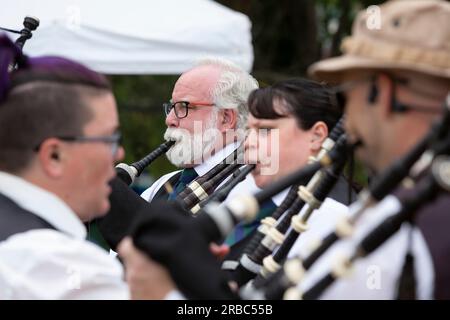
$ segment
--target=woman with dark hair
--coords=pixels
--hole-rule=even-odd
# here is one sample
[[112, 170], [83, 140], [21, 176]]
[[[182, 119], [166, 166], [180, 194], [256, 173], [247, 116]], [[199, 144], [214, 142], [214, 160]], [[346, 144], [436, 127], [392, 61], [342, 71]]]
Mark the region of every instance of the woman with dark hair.
[[[264, 188], [280, 178], [286, 176], [307, 164], [311, 157], [317, 156], [325, 139], [342, 115], [342, 111], [332, 90], [328, 87], [320, 83], [304, 79], [297, 78], [276, 83], [271, 86], [255, 90], [250, 95], [248, 101], [250, 113], [247, 124], [248, 134], [245, 144], [246, 160], [257, 165], [252, 172], [253, 180], [258, 188]], [[326, 230], [331, 230], [338, 218], [348, 213], [349, 193], [352, 192], [346, 180], [342, 177], [338, 181], [319, 209], [315, 211], [308, 222], [311, 231], [306, 232], [297, 243], [300, 247], [300, 253], [304, 248], [304, 241], [308, 242], [316, 238], [321, 238]], [[264, 210], [264, 204], [255, 221], [251, 223], [241, 222], [235, 229], [247, 230], [246, 240], [249, 240], [262, 219], [273, 213], [275, 209], [271, 210]], [[223, 268], [232, 270], [236, 263], [228, 262], [237, 260], [236, 252], [241, 253], [247, 242], [243, 240], [240, 244], [241, 248], [225, 258], [227, 262], [223, 264]], [[288, 188], [272, 198], [273, 208], [279, 206], [287, 195]], [[230, 198], [250, 192], [243, 185], [239, 185], [228, 194]], [[233, 236], [234, 232], [225, 240], [226, 245]], [[297, 248], [292, 251], [298, 252]]]
[[248, 121], [249, 136], [245, 145], [249, 161], [257, 164], [253, 176], [258, 187], [262, 188], [280, 177], [285, 176], [306, 164], [310, 158], [316, 156], [319, 151], [323, 142], [343, 113], [330, 88], [317, 82], [299, 78], [279, 82], [271, 86], [255, 90], [250, 94], [248, 102], [251, 114]]

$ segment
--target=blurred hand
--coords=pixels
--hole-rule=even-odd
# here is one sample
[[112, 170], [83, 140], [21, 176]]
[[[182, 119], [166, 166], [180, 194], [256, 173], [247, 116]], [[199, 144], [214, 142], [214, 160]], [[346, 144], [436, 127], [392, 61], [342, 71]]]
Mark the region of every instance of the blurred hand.
[[226, 255], [230, 252], [230, 250], [229, 246], [224, 244], [220, 245], [219, 245], [215, 243], [210, 243], [209, 250], [210, 248], [211, 253], [215, 256], [220, 260], [223, 260]]

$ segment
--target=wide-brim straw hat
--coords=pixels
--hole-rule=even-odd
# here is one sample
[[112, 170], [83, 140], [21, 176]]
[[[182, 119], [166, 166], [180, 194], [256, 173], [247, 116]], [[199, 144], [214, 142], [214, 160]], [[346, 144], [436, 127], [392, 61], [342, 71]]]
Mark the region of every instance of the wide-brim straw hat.
[[309, 69], [309, 74], [313, 77], [333, 83], [340, 83], [344, 74], [373, 70], [398, 71], [408, 71], [446, 79], [450, 80], [450, 3], [437, 0], [394, 0], [379, 6], [373, 6], [359, 13], [352, 27], [352, 35], [344, 39], [341, 48], [344, 55], [314, 63]]

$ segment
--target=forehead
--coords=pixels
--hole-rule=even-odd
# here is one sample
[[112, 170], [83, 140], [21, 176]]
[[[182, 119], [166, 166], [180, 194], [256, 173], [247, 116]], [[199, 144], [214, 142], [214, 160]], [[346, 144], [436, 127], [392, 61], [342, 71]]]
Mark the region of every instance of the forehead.
[[293, 119], [293, 118], [288, 116], [286, 117], [275, 119], [268, 119], [256, 118], [252, 115], [249, 115], [247, 123], [248, 127], [253, 128], [265, 127], [278, 126]]
[[87, 132], [95, 128], [96, 129], [106, 131], [111, 131], [115, 130], [118, 126], [118, 118], [116, 104], [113, 94], [109, 92], [104, 92], [106, 93], [95, 96], [89, 96], [85, 98], [85, 102], [92, 113], [92, 117], [90, 121], [86, 124], [85, 128]]
[[221, 69], [216, 66], [204, 65], [206, 66], [199, 66], [192, 69], [181, 75], [174, 87], [172, 96], [173, 100], [182, 100], [184, 99], [189, 101], [193, 99], [199, 99], [204, 100], [201, 102], [208, 102], [211, 98], [211, 94], [221, 74]]
[[366, 90], [374, 78], [374, 74], [366, 72], [356, 72], [352, 73], [347, 73], [342, 77], [342, 81], [338, 84], [333, 87], [336, 93], [337, 102], [345, 109], [347, 101], [350, 95], [354, 95], [356, 93], [360, 93]]

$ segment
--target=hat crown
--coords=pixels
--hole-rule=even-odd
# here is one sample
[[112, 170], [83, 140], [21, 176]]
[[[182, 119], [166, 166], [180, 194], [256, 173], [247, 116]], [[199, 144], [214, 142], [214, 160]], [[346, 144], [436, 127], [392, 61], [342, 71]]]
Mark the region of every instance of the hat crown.
[[391, 72], [411, 72], [425, 76], [437, 77], [446, 81], [450, 81], [450, 3], [442, 0], [391, 0], [379, 6], [371, 6], [359, 13], [353, 25], [352, 35], [343, 39], [341, 46], [343, 53], [340, 57], [331, 58], [315, 63], [309, 68], [309, 72], [313, 77], [335, 83], [342, 81], [342, 77], [347, 73], [381, 70]]
[[378, 7], [373, 6], [359, 13], [353, 27], [353, 37], [362, 37], [374, 41], [386, 42], [400, 46], [412, 47], [424, 50], [429, 50], [450, 51], [450, 4], [443, 1], [425, 0], [397, 0], [388, 2]]

